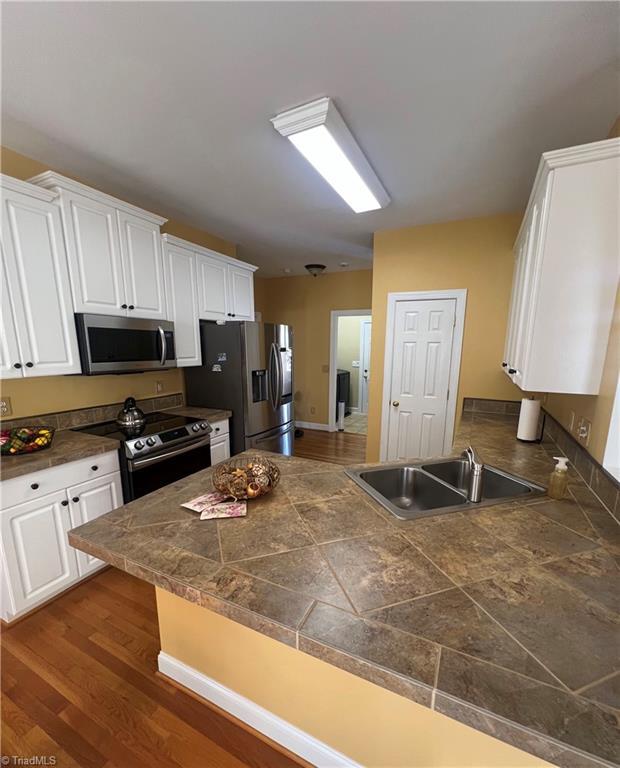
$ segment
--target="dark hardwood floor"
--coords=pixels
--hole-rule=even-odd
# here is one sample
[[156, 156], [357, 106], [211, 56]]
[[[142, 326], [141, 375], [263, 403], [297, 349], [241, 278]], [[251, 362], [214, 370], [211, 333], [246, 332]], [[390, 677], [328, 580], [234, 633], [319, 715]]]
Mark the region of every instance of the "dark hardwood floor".
[[347, 465], [364, 463], [366, 450], [366, 435], [343, 432], [330, 432], [304, 429], [303, 437], [295, 439], [294, 450], [294, 455], [304, 458], [325, 461]]
[[12, 626], [2, 627], [1, 640], [2, 666], [1, 674], [2, 702], [1, 754], [30, 757], [34, 755], [56, 756], [56, 766], [74, 768], [240, 768], [290, 768], [306, 764], [278, 750], [234, 719], [156, 674], [159, 639], [153, 586], [110, 567]]

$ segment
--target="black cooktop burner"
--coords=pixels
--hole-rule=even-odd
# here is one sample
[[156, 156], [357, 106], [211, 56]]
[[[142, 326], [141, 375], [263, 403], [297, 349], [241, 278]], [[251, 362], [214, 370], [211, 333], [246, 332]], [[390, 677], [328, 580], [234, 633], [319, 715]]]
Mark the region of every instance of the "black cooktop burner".
[[143, 436], [153, 435], [199, 421], [195, 418], [161, 412], [145, 413], [146, 422], [141, 428], [132, 430], [122, 429], [115, 420], [73, 429], [72, 431], [82, 431], [87, 433], [124, 441]]

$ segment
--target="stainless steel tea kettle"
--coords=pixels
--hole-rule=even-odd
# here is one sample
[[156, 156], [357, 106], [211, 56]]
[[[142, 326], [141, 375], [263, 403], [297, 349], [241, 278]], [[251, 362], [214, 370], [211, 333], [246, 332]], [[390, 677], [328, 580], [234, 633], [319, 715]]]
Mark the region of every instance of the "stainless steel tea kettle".
[[116, 419], [117, 423], [121, 428], [126, 429], [134, 430], [143, 426], [145, 422], [145, 416], [141, 409], [137, 407], [135, 399], [132, 397], [127, 397], [122, 408], [119, 412]]

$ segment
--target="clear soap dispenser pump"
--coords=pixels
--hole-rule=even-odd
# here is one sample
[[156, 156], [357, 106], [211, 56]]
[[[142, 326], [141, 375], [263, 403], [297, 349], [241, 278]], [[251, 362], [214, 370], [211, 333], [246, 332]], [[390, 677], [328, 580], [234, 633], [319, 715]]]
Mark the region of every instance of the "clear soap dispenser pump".
[[564, 497], [568, 483], [568, 466], [569, 460], [565, 457], [553, 457], [557, 463], [553, 471], [550, 476], [547, 493], [549, 497], [556, 499], [561, 499]]

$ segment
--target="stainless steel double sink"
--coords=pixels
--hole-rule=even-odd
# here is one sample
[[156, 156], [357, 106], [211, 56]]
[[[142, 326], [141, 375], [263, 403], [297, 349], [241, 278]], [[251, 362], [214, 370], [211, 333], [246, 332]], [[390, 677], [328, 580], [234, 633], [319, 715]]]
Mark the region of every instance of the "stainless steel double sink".
[[407, 520], [473, 508], [541, 495], [546, 491], [544, 487], [491, 466], [484, 466], [482, 473], [482, 499], [478, 502], [469, 502], [468, 497], [470, 466], [465, 458], [452, 459], [415, 463], [400, 463], [361, 469], [346, 470], [346, 474], [367, 493], [399, 519]]

